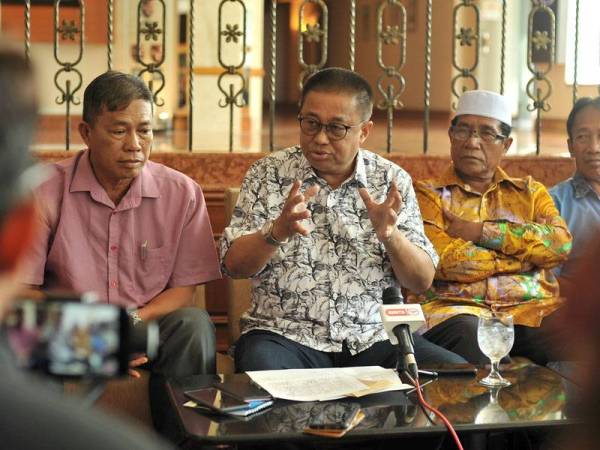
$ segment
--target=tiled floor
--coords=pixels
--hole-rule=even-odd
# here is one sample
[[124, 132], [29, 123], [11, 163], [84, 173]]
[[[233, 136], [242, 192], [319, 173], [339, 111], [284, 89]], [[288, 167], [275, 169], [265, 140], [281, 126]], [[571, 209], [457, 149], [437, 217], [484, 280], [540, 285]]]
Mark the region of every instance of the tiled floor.
[[[408, 154], [418, 154], [423, 152], [423, 133], [422, 118], [413, 114], [397, 114], [394, 120], [392, 139], [392, 151]], [[274, 145], [277, 150], [297, 143], [299, 130], [294, 108], [279, 107], [277, 111], [277, 115], [274, 130]], [[541, 155], [568, 156], [566, 141], [566, 131], [549, 128], [542, 130], [541, 147]], [[431, 119], [429, 134], [429, 154], [442, 155], [448, 153], [447, 118], [435, 118]], [[187, 131], [156, 131], [154, 148], [161, 151], [188, 151], [185, 146]], [[385, 152], [387, 145], [387, 126], [385, 114], [378, 111], [374, 117], [375, 126], [364, 147], [379, 152]], [[513, 135], [514, 142], [508, 154], [518, 155], [534, 154], [536, 146], [534, 130], [514, 128]], [[65, 135], [64, 127], [49, 129], [41, 129], [36, 137], [34, 149], [64, 149]], [[254, 148], [235, 149], [245, 151], [269, 151], [269, 133], [268, 110], [265, 106], [262, 131], [260, 139], [246, 139], [242, 136], [241, 142], [261, 142]], [[71, 149], [76, 150], [84, 147], [76, 131], [74, 129], [71, 135]], [[224, 135], [222, 140], [227, 141], [228, 136]], [[175, 142], [184, 144], [174, 145]]]

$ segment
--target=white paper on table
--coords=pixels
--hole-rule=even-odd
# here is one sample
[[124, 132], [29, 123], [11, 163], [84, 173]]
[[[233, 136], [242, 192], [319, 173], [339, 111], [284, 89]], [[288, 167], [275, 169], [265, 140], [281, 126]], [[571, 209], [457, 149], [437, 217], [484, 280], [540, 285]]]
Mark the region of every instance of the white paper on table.
[[[325, 401], [350, 396], [358, 392], [368, 392], [372, 393], [396, 390], [410, 389], [412, 386], [402, 383], [394, 370], [375, 366], [365, 367], [332, 368], [318, 369], [296, 369], [247, 372], [248, 376], [257, 384], [267, 391], [274, 397], [282, 399], [298, 401]], [[379, 385], [377, 389], [373, 390], [373, 384]]]
[[[373, 388], [371, 392], [361, 392], [359, 396], [379, 392], [385, 392], [399, 390], [405, 390], [412, 389], [413, 385], [406, 384], [401, 381], [396, 371], [392, 369], [385, 369], [379, 366], [365, 366], [363, 367], [355, 367], [351, 368], [354, 376], [362, 382]], [[375, 385], [382, 386], [376, 388]]]

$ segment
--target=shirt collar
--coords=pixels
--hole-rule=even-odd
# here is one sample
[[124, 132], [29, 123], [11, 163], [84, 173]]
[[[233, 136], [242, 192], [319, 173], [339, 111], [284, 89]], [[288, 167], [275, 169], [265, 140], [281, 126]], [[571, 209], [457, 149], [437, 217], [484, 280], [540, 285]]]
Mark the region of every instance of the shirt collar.
[[78, 155], [74, 165], [74, 171], [70, 186], [69, 192], [90, 192], [93, 197], [95, 193], [100, 193], [103, 189], [94, 174], [89, 157], [89, 150], [85, 150]]
[[[433, 180], [431, 184], [434, 188], [438, 189], [449, 186], [455, 185], [460, 187], [464, 190], [471, 192], [471, 189], [466, 187], [469, 186], [457, 175], [453, 165], [450, 165], [446, 171], [439, 177]], [[517, 189], [522, 190], [526, 189], [526, 181], [522, 179], [510, 177], [502, 168], [497, 167], [493, 180], [495, 184], [508, 183], [514, 185]]]
[[[342, 183], [342, 187], [346, 184], [354, 182], [360, 186], [358, 187], [366, 187], [367, 183], [366, 166], [364, 160], [364, 152], [359, 148], [356, 159], [356, 163], [354, 171], [347, 180]], [[319, 183], [323, 187], [328, 185], [321, 177], [319, 177], [316, 173], [313, 168], [305, 157], [300, 146], [297, 146], [298, 151], [302, 153], [301, 161], [299, 167], [299, 176], [304, 185], [308, 181], [314, 181]]]
[[299, 178], [303, 183], [307, 181], [314, 180], [318, 180], [320, 179], [306, 158], [299, 144], [296, 149], [300, 154], [299, 164], [298, 171]]
[[[95, 200], [108, 206], [114, 207], [113, 203], [108, 197], [105, 190], [98, 181], [93, 171], [89, 157], [89, 149], [80, 153], [76, 162], [74, 172], [70, 186], [69, 192], [89, 192], [91, 197]], [[146, 162], [140, 174], [134, 179], [125, 195], [119, 205], [119, 209], [125, 209], [137, 206], [141, 201], [141, 197], [158, 198], [160, 194], [155, 178], [152, 176], [151, 169], [147, 166], [152, 163]]]
[[140, 174], [137, 178], [140, 178], [141, 182], [141, 196], [149, 198], [160, 198], [160, 191], [156, 179], [153, 175], [152, 165], [155, 164], [150, 161], [146, 161], [145, 165]]
[[575, 197], [578, 199], [582, 198], [589, 194], [593, 194], [597, 196], [596, 192], [593, 189], [585, 178], [580, 172], [576, 172], [574, 176], [571, 179], [571, 183], [574, 189]]
[[364, 152], [360, 148], [357, 155], [357, 160], [354, 174], [354, 178], [357, 182], [360, 187], [367, 187], [368, 185], [367, 180], [367, 176]]

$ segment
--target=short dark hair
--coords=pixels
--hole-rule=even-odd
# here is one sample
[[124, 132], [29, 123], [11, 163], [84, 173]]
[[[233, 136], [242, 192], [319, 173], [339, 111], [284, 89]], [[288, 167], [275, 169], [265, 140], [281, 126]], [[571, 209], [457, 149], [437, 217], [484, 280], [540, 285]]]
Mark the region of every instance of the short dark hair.
[[107, 71], [94, 79], [87, 87], [84, 92], [83, 113], [83, 120], [89, 124], [93, 124], [94, 120], [102, 111], [104, 107], [109, 111], [118, 111], [126, 108], [132, 101], [140, 99], [147, 101], [152, 105], [153, 99], [151, 92], [143, 80], [135, 76], [115, 71]]
[[[501, 134], [506, 137], [509, 137], [511, 133], [512, 129], [512, 127], [504, 122], [499, 120]], [[457, 122], [460, 115], [454, 117], [451, 122], [451, 126], [456, 126]]]
[[19, 198], [21, 192], [17, 189], [20, 177], [23, 173], [32, 163], [30, 155], [30, 145], [37, 119], [37, 99], [35, 93], [35, 81], [30, 63], [24, 56], [21, 50], [0, 44], [0, 92], [2, 92], [2, 101], [0, 101], [0, 221], [4, 219], [7, 213]]
[[301, 109], [307, 94], [313, 91], [346, 93], [354, 95], [357, 103], [363, 114], [365, 121], [371, 117], [373, 106], [373, 91], [367, 80], [357, 73], [343, 68], [334, 67], [324, 69], [314, 73], [307, 79], [302, 88], [300, 104]]
[[574, 123], [578, 114], [585, 108], [589, 106], [593, 107], [600, 111], [600, 96], [594, 98], [590, 97], [583, 97], [577, 100], [573, 106], [568, 116], [566, 124], [569, 139], [572, 139], [572, 134]]

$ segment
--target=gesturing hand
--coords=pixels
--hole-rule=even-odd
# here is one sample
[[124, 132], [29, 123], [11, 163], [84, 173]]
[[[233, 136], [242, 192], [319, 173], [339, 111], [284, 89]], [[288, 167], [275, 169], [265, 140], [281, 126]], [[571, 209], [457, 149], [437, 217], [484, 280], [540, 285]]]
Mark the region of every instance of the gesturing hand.
[[382, 203], [375, 203], [366, 188], [360, 188], [359, 193], [365, 205], [368, 212], [369, 218], [378, 238], [382, 242], [387, 242], [396, 228], [396, 223], [403, 201], [402, 197], [399, 191], [396, 183], [392, 181], [387, 197]]
[[279, 241], [285, 241], [296, 234], [301, 234], [305, 236], [311, 231], [300, 222], [311, 217], [311, 213], [306, 207], [307, 202], [318, 193], [320, 189], [318, 185], [312, 185], [302, 193], [300, 191], [301, 182], [297, 179], [293, 185], [279, 217], [274, 221], [272, 233], [274, 238]]
[[443, 209], [446, 227], [445, 228], [446, 233], [451, 237], [458, 238], [475, 243], [480, 241], [483, 228], [483, 222], [475, 222], [464, 220], [446, 209]]
[[141, 374], [135, 368], [140, 366], [148, 362], [148, 357], [147, 359], [146, 355], [142, 354], [143, 355], [138, 355], [129, 361], [129, 369], [128, 371], [130, 376], [134, 378], [140, 378]]

